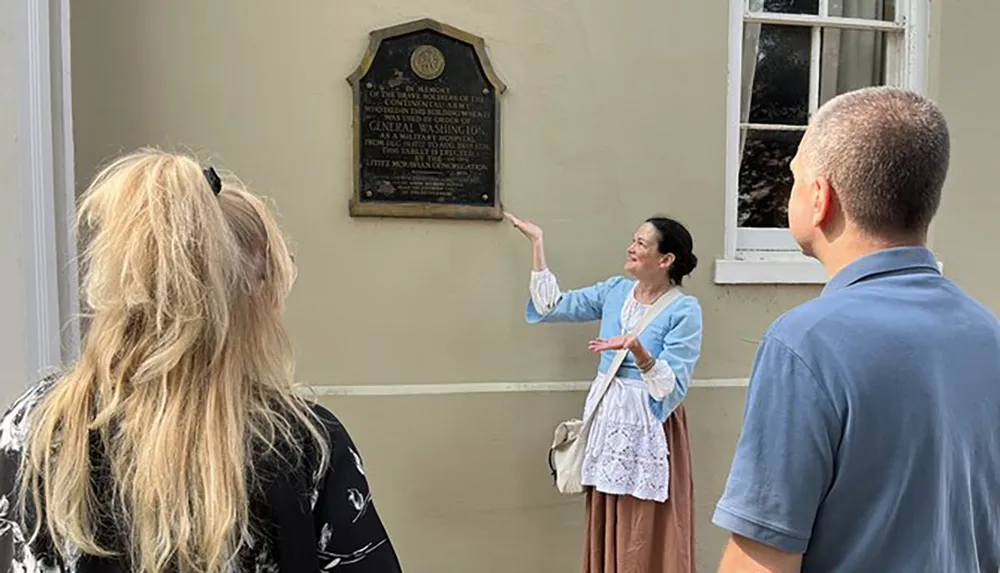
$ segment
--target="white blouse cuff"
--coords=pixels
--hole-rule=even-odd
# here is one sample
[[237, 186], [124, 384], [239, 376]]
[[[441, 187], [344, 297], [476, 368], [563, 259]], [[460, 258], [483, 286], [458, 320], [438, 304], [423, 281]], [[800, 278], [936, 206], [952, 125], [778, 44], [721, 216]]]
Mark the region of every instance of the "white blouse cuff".
[[659, 401], [664, 399], [675, 389], [676, 383], [676, 375], [665, 360], [657, 360], [652, 368], [648, 371], [641, 374], [649, 393], [654, 400]]
[[542, 314], [546, 314], [552, 311], [558, 303], [561, 294], [557, 279], [553, 273], [547, 269], [540, 271], [532, 271], [531, 275], [530, 290], [531, 299], [537, 311]]

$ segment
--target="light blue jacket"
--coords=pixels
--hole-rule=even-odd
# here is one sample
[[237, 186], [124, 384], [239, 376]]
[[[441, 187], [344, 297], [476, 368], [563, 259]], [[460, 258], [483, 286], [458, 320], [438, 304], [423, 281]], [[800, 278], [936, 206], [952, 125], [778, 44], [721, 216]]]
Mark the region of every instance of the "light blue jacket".
[[[662, 400], [649, 399], [652, 412], [662, 423], [685, 398], [693, 376], [693, 372], [700, 355], [702, 336], [702, 312], [697, 298], [684, 294], [667, 307], [639, 336], [640, 342], [651, 355], [668, 363], [677, 378], [674, 390]], [[600, 320], [600, 338], [611, 338], [622, 335], [621, 315], [622, 307], [635, 284], [634, 280], [617, 276], [585, 288], [563, 292], [560, 301], [552, 311], [544, 315], [539, 312], [529, 298], [525, 317], [529, 324], [567, 322], [586, 322]], [[617, 373], [619, 378], [642, 381], [642, 376], [630, 352]], [[601, 357], [599, 371], [604, 373], [610, 366], [616, 351], [604, 351]]]

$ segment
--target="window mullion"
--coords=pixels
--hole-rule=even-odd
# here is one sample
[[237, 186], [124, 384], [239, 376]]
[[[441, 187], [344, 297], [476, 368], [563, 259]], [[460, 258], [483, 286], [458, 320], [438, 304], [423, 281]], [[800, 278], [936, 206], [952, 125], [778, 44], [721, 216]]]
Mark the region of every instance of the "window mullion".
[[740, 129], [747, 129], [757, 131], [805, 131], [807, 126], [803, 125], [779, 124], [753, 123], [740, 123]]
[[788, 26], [801, 26], [805, 27], [822, 26], [847, 29], [876, 30], [891, 32], [903, 30], [904, 25], [893, 22], [886, 22], [877, 20], [851, 17], [831, 16], [821, 17], [817, 15], [809, 15], [763, 12], [750, 12], [744, 15], [744, 22]]
[[[809, 114], [810, 118], [818, 110], [820, 101], [820, 92], [822, 53], [822, 28], [819, 26], [813, 26], [812, 31], [810, 66], [809, 105]], [[821, 19], [829, 16], [829, 4], [830, 0], [819, 0], [818, 15]]]
[[886, 36], [886, 56], [885, 67], [886, 83], [890, 85], [899, 86], [906, 86], [907, 84], [905, 73], [906, 66], [905, 61], [905, 49], [906, 39], [903, 34], [891, 34]]
[[822, 36], [822, 28], [818, 26], [814, 26], [812, 30], [810, 62], [809, 93], [809, 116], [811, 117], [817, 110], [819, 106], [820, 92], [820, 70], [821, 58]]

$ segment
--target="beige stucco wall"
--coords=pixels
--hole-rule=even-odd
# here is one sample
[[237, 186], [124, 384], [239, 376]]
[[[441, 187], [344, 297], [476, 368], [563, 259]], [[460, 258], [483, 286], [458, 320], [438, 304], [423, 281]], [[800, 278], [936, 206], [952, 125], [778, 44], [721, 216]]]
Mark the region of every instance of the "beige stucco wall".
[[[470, 0], [300, 1], [293, 7], [270, 2], [176, 0], [169, 3], [106, 0], [75, 11], [73, 20], [74, 104], [78, 180], [87, 180], [97, 164], [118, 151], [149, 143], [204, 151], [277, 201], [286, 228], [294, 240], [301, 274], [288, 314], [301, 357], [300, 379], [314, 385], [404, 384], [587, 380], [596, 366], [584, 347], [593, 326], [528, 328], [522, 318], [529, 260], [527, 246], [514, 231], [500, 224], [350, 219], [346, 213], [351, 187], [351, 100], [346, 78], [363, 54], [369, 30], [429, 16], [485, 37], [495, 68], [510, 88], [503, 100], [503, 201], [510, 210], [541, 223], [547, 230], [550, 262], [566, 286], [585, 284], [619, 271], [628, 236], [642, 218], [660, 211], [682, 218], [693, 231], [701, 264], [688, 289], [703, 301], [706, 339], [698, 379], [745, 378], [760, 334], [778, 314], [818, 292], [813, 287], [712, 285], [712, 262], [723, 250], [724, 139], [728, 3], [697, 0], [656, 1]], [[584, 395], [566, 392], [327, 398], [351, 429], [366, 456], [377, 501], [409, 573], [573, 572], [580, 556], [581, 504], [553, 494], [545, 466], [544, 452], [554, 423], [578, 412]], [[981, 0], [950, 9], [936, 2], [932, 93], [940, 96], [953, 127], [956, 157], [944, 209], [934, 237], [948, 271], [986, 300], [998, 305], [989, 237], [1000, 202], [985, 171], [1000, 128], [990, 102], [1000, 80], [976, 67], [990, 49], [988, 24], [1000, 15], [1000, 5]], [[687, 403], [695, 464], [700, 568], [712, 570], [725, 537], [707, 521], [722, 487], [739, 427], [745, 391], [739, 388], [694, 388]], [[959, 240], [960, 230], [974, 228], [981, 240]], [[973, 207], [974, 198], [992, 208]]]
[[20, 98], [20, 36], [17, 4], [12, 2], [0, 3], [0, 268], [6, 269], [5, 280], [0, 281], [0, 343], [0, 403], [6, 404], [20, 393], [28, 381], [24, 341], [25, 328], [24, 295], [25, 282], [22, 277], [23, 242], [21, 217], [19, 129], [18, 125]]
[[1000, 311], [1000, 271], [997, 262], [996, 248], [1000, 243], [1000, 194], [994, 184], [996, 156], [1000, 143], [1000, 117], [995, 94], [1000, 92], [1000, 77], [995, 64], [1000, 51], [990, 39], [994, 34], [988, 22], [1000, 18], [1000, 3], [989, 0], [949, 1], [938, 7], [940, 33], [936, 56], [936, 79], [931, 85], [947, 117], [952, 134], [952, 162], [944, 198], [933, 236], [934, 247], [945, 266], [945, 271], [973, 294], [996, 311]]

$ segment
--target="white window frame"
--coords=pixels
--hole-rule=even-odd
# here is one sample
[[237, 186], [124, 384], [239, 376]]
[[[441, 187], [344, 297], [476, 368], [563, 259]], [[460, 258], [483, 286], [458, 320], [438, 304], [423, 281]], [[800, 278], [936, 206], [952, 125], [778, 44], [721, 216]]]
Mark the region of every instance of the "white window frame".
[[738, 203], [740, 159], [739, 153], [744, 23], [751, 23], [813, 26], [812, 59], [810, 85], [810, 115], [814, 110], [819, 88], [820, 26], [893, 31], [902, 31], [902, 38], [888, 45], [896, 53], [892, 61], [898, 63], [887, 70], [890, 82], [926, 94], [927, 79], [930, 0], [897, 0], [896, 22], [828, 16], [827, 10], [829, 0], [820, 0], [820, 15], [807, 15], [751, 12], [749, 0], [730, 0], [729, 24], [728, 79], [726, 149], [725, 247], [724, 256], [716, 261], [714, 281], [718, 284], [824, 284], [828, 278], [819, 262], [803, 255], [787, 228], [738, 228]]

